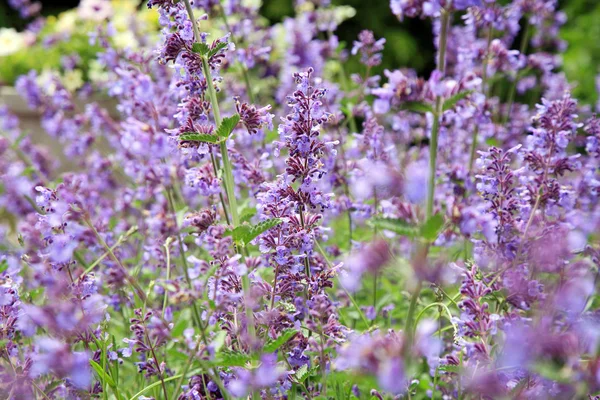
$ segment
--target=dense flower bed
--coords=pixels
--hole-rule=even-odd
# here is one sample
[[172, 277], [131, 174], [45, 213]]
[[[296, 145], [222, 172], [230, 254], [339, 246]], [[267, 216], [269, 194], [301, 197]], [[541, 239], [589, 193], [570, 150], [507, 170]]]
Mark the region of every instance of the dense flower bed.
[[[147, 31], [130, 28], [131, 46], [115, 44], [112, 24], [98, 24], [89, 36], [104, 76], [83, 86], [67, 86], [61, 73], [31, 71], [16, 80], [15, 88], [41, 116], [43, 130], [61, 144], [65, 157], [52, 158], [19, 123], [7, 106], [0, 107], [0, 234], [0, 396], [9, 399], [295, 399], [388, 399], [597, 398], [600, 391], [600, 301], [596, 292], [600, 258], [600, 120], [571, 96], [569, 83], [559, 69], [563, 44], [557, 34], [564, 19], [554, 0], [391, 0], [390, 11], [399, 19], [430, 18], [437, 50], [436, 69], [428, 78], [402, 68], [375, 75], [386, 40], [364, 30], [350, 47], [338, 41], [335, 30], [354, 10], [317, 0], [296, 2], [296, 16], [271, 27], [260, 17], [257, 1], [149, 0], [162, 28], [159, 44], [147, 39]], [[106, 92], [117, 101], [118, 116], [88, 99], [92, 91]], [[344, 64], [353, 57], [361, 61], [364, 73], [348, 75]], [[86, 0], [86, 8], [103, 10], [103, 1]], [[23, 0], [12, 4], [30, 11], [36, 4]], [[78, 168], [59, 173], [66, 159]]]

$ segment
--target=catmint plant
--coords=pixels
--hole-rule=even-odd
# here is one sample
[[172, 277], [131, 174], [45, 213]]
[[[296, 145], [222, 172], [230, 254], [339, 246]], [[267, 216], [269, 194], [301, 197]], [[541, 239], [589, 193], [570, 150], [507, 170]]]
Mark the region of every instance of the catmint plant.
[[[37, 117], [20, 118], [11, 104], [0, 105], [0, 397], [8, 399], [345, 399], [598, 398], [600, 389], [598, 296], [600, 209], [600, 123], [591, 105], [577, 100], [560, 64], [565, 45], [559, 32], [566, 19], [559, 2], [548, 0], [391, 0], [387, 12], [398, 25], [417, 17], [431, 28], [435, 55], [429, 75], [386, 60], [397, 38], [363, 30], [347, 44], [339, 35], [355, 9], [327, 1], [293, 1], [294, 12], [279, 23], [268, 23], [255, 2], [180, 0], [151, 0], [126, 21], [111, 13], [114, 3], [86, 1], [78, 11], [97, 21], [88, 39], [96, 57], [84, 84], [74, 85], [65, 77], [88, 61], [82, 54], [63, 54], [60, 70], [28, 71], [13, 86]], [[53, 20], [41, 18], [39, 2], [9, 1], [28, 22], [27, 34], [44, 46], [53, 38], [39, 36]]]

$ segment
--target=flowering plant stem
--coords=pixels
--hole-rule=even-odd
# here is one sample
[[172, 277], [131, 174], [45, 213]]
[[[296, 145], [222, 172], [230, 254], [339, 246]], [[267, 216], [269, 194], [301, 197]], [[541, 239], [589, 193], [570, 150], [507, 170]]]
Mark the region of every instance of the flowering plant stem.
[[[436, 105], [433, 124], [431, 133], [430, 152], [429, 178], [428, 185], [428, 193], [426, 209], [426, 221], [433, 215], [433, 211], [435, 198], [436, 158], [437, 160], [438, 140], [439, 128], [443, 110], [443, 99], [439, 94], [436, 98]], [[450, 13], [442, 9], [441, 14], [441, 29], [439, 41], [438, 67], [443, 77], [445, 73], [445, 58], [447, 41], [447, 37], [450, 18]]]
[[[430, 159], [428, 189], [428, 193], [426, 209], [426, 221], [433, 215], [435, 195], [436, 162], [440, 121], [443, 111], [443, 99], [439, 94], [436, 98], [436, 105], [433, 125], [432, 127], [430, 149]], [[439, 40], [438, 68], [442, 75], [442, 80], [445, 74], [445, 61], [448, 31], [450, 19], [450, 13], [442, 8], [441, 13], [441, 28]], [[411, 299], [405, 325], [405, 333], [407, 340], [407, 349], [411, 348], [414, 330], [413, 321], [416, 307], [423, 283], [419, 280]], [[430, 246], [426, 244], [425, 253], [425, 258]]]
[[146, 295], [137, 282], [129, 273], [118, 258], [116, 256], [111, 248], [107, 244], [102, 237], [98, 232], [91, 221], [89, 216], [84, 212], [83, 217], [84, 223], [88, 226], [100, 243], [105, 249], [109, 254], [111, 258], [119, 267], [124, 274], [127, 280], [134, 289], [134, 291], [137, 295], [141, 301], [145, 303], [148, 300]]
[[[237, 207], [237, 202], [234, 191], [235, 186], [227, 147], [226, 140], [220, 142], [220, 149], [223, 166], [223, 183], [229, 206], [229, 213], [233, 229], [239, 225], [239, 217]], [[202, 60], [202, 68], [207, 85], [211, 105], [215, 122], [218, 127], [221, 123], [221, 119], [220, 110], [207, 58], [203, 55]], [[255, 334], [253, 315], [252, 311], [249, 305], [250, 282], [247, 273], [241, 276], [242, 287], [246, 301], [246, 313], [249, 334], [253, 342]], [[195, 39], [198, 41], [200, 36], [195, 18], [189, 0], [184, 0], [185, 6], [193, 26]], [[239, 248], [237, 248], [244, 261], [244, 257]], [[225, 214], [228, 211], [224, 209]]]

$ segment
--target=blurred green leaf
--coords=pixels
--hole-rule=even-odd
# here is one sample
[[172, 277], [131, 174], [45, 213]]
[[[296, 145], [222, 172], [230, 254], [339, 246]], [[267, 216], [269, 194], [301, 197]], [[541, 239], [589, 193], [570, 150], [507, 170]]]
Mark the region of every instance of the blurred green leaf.
[[369, 221], [369, 224], [379, 229], [386, 230], [393, 232], [402, 236], [410, 237], [411, 238], [415, 237], [418, 233], [417, 227], [401, 219], [380, 217], [375, 217]]
[[434, 215], [424, 223], [420, 230], [420, 236], [429, 241], [434, 241], [438, 236], [444, 224], [444, 219], [443, 215], [438, 213]]

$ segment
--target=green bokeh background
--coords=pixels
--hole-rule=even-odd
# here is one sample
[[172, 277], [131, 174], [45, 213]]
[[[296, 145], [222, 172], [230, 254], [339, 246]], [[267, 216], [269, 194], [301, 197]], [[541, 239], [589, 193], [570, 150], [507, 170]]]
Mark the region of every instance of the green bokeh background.
[[[390, 12], [388, 0], [331, 0], [335, 4], [343, 4], [353, 6], [357, 11], [356, 16], [342, 24], [338, 31], [339, 38], [349, 47], [362, 29], [371, 29], [377, 37], [385, 37], [387, 41], [384, 52], [384, 63], [374, 72], [381, 72], [386, 68], [410, 67], [416, 69], [422, 76], [428, 76], [434, 65], [434, 48], [430, 22], [417, 19], [407, 19], [401, 24]], [[594, 104], [598, 99], [595, 84], [595, 76], [600, 73], [600, 0], [561, 0], [558, 5], [567, 15], [568, 21], [561, 31], [561, 37], [568, 42], [568, 49], [563, 58], [564, 62], [563, 69], [570, 81], [575, 86], [574, 95], [583, 103]], [[264, 0], [261, 10], [262, 15], [273, 23], [279, 22], [294, 13], [292, 0]], [[23, 23], [15, 12], [8, 7], [7, 0], [0, 0], [0, 27], [12, 26], [18, 28], [23, 28]], [[56, 1], [42, 0], [44, 15], [54, 14], [77, 5], [77, 0]], [[350, 72], [358, 71], [360, 67], [355, 61], [351, 61], [347, 67]], [[143, 0], [141, 7], [145, 5]]]

